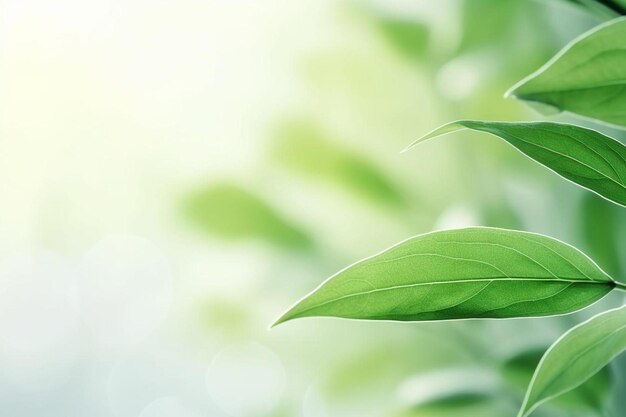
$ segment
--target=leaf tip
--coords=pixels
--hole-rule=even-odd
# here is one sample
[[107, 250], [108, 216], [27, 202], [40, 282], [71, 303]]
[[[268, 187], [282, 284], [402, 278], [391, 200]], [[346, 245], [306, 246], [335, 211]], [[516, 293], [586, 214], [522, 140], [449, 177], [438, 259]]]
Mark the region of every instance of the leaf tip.
[[302, 316], [299, 315], [297, 310], [300, 304], [301, 303], [297, 303], [297, 304], [288, 309], [288, 310], [281, 315], [270, 325], [270, 329], [277, 327], [279, 325], [297, 318]]
[[434, 138], [466, 128], [463, 124], [468, 121], [466, 121], [456, 121], [441, 126], [435, 129], [415, 140], [402, 150], [400, 153], [404, 153], [408, 151], [417, 145], [430, 139]]
[[269, 329], [272, 329], [285, 322], [290, 320], [294, 317], [290, 317], [290, 311], [292, 310], [290, 310], [288, 311], [277, 318], [269, 327]]

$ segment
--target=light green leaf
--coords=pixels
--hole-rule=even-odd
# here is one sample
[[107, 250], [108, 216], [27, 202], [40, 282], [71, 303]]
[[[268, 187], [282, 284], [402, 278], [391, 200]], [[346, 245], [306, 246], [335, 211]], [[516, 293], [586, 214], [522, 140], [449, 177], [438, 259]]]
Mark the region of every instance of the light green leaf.
[[279, 319], [276, 324], [297, 318], [312, 316], [329, 316], [357, 319], [412, 321], [483, 318], [501, 318], [543, 316], [568, 313], [585, 307], [601, 298], [614, 288], [616, 283], [586, 256], [576, 249], [557, 240], [540, 235], [503, 229], [479, 227], [430, 233], [409, 239], [379, 254], [350, 266], [332, 277], [294, 306]]
[[417, 21], [413, 20], [382, 16], [378, 14], [372, 13], [372, 22], [380, 32], [382, 36], [389, 44], [392, 47], [408, 59], [415, 61], [422, 60], [428, 45], [429, 36], [428, 29], [425, 25]]
[[500, 417], [510, 415], [513, 411], [510, 405], [498, 398], [484, 395], [465, 395], [461, 393], [460, 394], [442, 399], [437, 401], [419, 406], [397, 413], [392, 414], [393, 417]]
[[269, 204], [259, 197], [236, 185], [227, 183], [219, 183], [199, 189], [187, 197], [183, 203], [183, 215], [200, 230], [213, 236], [226, 240], [235, 241], [253, 238], [262, 240], [282, 247], [299, 249], [311, 247], [312, 242], [308, 235], [302, 230], [285, 218]]
[[272, 151], [274, 159], [282, 165], [304, 176], [320, 181], [325, 181], [343, 188], [370, 201], [387, 205], [396, 208], [405, 208], [407, 204], [407, 199], [399, 187], [391, 180], [369, 159], [340, 146], [341, 139], [328, 134], [314, 123], [303, 121], [293, 120], [278, 127], [275, 132], [276, 142]]
[[[549, 405], [567, 410], [598, 411], [602, 410], [607, 403], [611, 390], [612, 382], [611, 373], [606, 369], [595, 375], [573, 390], [563, 395], [549, 401]], [[503, 376], [518, 390], [524, 395], [526, 390], [539, 363], [546, 349], [534, 349], [532, 350], [523, 352], [510, 358], [503, 364], [502, 371]]]
[[618, 18], [595, 28], [576, 39], [568, 45], [552, 59], [536, 72], [520, 82], [507, 93], [519, 99], [544, 103], [555, 107], [562, 111], [567, 111], [615, 125], [626, 126], [626, 18]]
[[536, 407], [548, 400], [571, 390], [579, 386], [599, 371], [626, 348], [626, 306], [624, 306], [598, 315], [568, 331], [548, 349], [538, 366], [532, 379], [518, 417], [524, 417], [531, 413]]
[[525, 154], [563, 177], [620, 205], [626, 206], [626, 146], [617, 141], [594, 130], [566, 124], [543, 122], [527, 122], [523, 123], [474, 121], [462, 120], [445, 125], [433, 131], [411, 144], [409, 148], [429, 139], [466, 128], [490, 133], [503, 139]]

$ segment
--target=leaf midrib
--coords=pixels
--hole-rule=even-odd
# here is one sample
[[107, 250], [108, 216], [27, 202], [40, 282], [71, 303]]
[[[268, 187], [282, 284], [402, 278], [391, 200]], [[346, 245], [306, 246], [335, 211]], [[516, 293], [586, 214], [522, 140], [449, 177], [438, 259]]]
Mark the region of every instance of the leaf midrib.
[[501, 281], [535, 281], [555, 283], [554, 282], [577, 284], [586, 284], [615, 286], [615, 284], [613, 280], [601, 281], [591, 280], [587, 278], [582, 279], [568, 278], [556, 279], [552, 277], [509, 277], [497, 277], [470, 279], [459, 279], [443, 281], [437, 281], [399, 285], [356, 292], [323, 302], [299, 311], [296, 313], [299, 315], [323, 306], [350, 298], [382, 292], [431, 285], [440, 285], [466, 283], [488, 282]]
[[[571, 160], [595, 172], [601, 176], [601, 178], [595, 178], [583, 177], [592, 180], [598, 180], [605, 179], [617, 185], [626, 191], [626, 186], [618, 181], [617, 181], [606, 174], [587, 164], [573, 157], [555, 150], [540, 145], [523, 139], [516, 135], [509, 133], [512, 137], [528, 145], [535, 146], [539, 148], [566, 158]], [[558, 171], [554, 170], [561, 175]]]

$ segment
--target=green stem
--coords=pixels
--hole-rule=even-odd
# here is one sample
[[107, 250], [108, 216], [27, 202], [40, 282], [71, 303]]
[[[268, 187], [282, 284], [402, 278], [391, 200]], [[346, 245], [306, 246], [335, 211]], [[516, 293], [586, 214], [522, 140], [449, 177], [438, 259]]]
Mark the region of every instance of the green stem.
[[619, 282], [616, 281], [615, 284], [615, 289], [626, 292], [626, 284]]

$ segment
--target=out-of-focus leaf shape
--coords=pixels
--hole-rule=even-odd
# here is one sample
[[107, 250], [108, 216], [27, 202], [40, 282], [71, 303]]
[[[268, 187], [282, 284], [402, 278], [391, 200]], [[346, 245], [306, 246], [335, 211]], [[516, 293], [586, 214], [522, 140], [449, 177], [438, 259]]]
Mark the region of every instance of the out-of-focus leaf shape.
[[404, 20], [396, 18], [376, 16], [373, 22], [384, 38], [394, 49], [407, 58], [414, 61], [418, 61], [423, 58], [428, 44], [429, 34], [428, 28], [423, 24], [414, 20]]
[[615, 125], [626, 126], [626, 42], [626, 18], [619, 18], [594, 28], [573, 41], [540, 69], [513, 87], [508, 94], [522, 100], [541, 102], [552, 106], [562, 111], [567, 111]]
[[613, 276], [620, 276], [620, 261], [619, 238], [622, 231], [619, 219], [619, 209], [605, 200], [592, 194], [586, 194], [583, 199], [579, 212], [579, 218], [580, 228], [584, 239], [586, 252], [601, 265]]
[[321, 179], [339, 186], [371, 201], [382, 203], [398, 208], [406, 207], [407, 202], [403, 192], [372, 163], [364, 158], [338, 146], [339, 140], [331, 138], [313, 124], [294, 121], [280, 126], [276, 131], [276, 144], [273, 151], [275, 159], [280, 163], [294, 171], [314, 179]]
[[546, 401], [569, 391], [579, 386], [605, 367], [609, 362], [626, 348], [626, 305], [597, 315], [587, 321], [576, 326], [567, 332], [551, 346], [542, 358], [535, 372], [528, 388], [524, 402], [519, 413], [519, 417], [527, 416], [537, 407]]
[[[599, 412], [606, 404], [610, 395], [612, 378], [610, 372], [606, 368], [596, 374], [580, 386], [571, 391], [553, 399], [548, 403], [556, 407], [573, 411], [578, 410]], [[532, 349], [516, 355], [507, 360], [502, 367], [502, 373], [503, 377], [510, 381], [515, 388], [523, 394], [528, 386], [545, 350]]]
[[573, 125], [547, 122], [526, 122], [522, 123], [502, 122], [491, 122], [463, 120], [447, 124], [429, 133], [409, 146], [408, 148], [432, 138], [467, 128], [468, 129], [490, 133], [503, 139], [529, 157], [547, 167], [563, 177], [620, 205], [626, 206], [626, 146], [615, 140], [594, 130]]
[[568, 2], [576, 4], [586, 8], [600, 16], [605, 17], [614, 17], [618, 16], [622, 14], [626, 14], [626, 3], [623, 2], [623, 0], [610, 0], [606, 1], [602, 0], [567, 0]]
[[208, 186], [198, 190], [187, 197], [183, 202], [184, 214], [197, 228], [211, 235], [227, 240], [238, 240], [256, 238], [286, 248], [302, 249], [311, 246], [311, 240], [305, 232], [286, 219], [269, 204], [257, 196], [233, 184], [224, 183]]
[[391, 415], [393, 417], [500, 417], [508, 415], [512, 412], [509, 405], [503, 402], [488, 396], [482, 395], [466, 394], [460, 393], [460, 394], [440, 399], [429, 403], [423, 404], [405, 411]]
[[495, 2], [488, 0], [473, 0], [461, 2], [461, 26], [462, 34], [459, 47], [462, 51], [474, 49], [480, 49], [486, 46], [491, 46], [500, 41], [504, 41], [509, 34], [514, 33], [515, 29], [514, 23], [516, 19], [520, 19], [520, 9], [527, 5], [517, 0], [502, 0]]
[[545, 316], [568, 313], [585, 307], [603, 297], [615, 287], [615, 282], [584, 254], [569, 245], [545, 236], [512, 230], [479, 227], [435, 232], [409, 239], [379, 254], [359, 262], [337, 273], [284, 314], [276, 323], [309, 316], [329, 316], [357, 319], [409, 321]]

